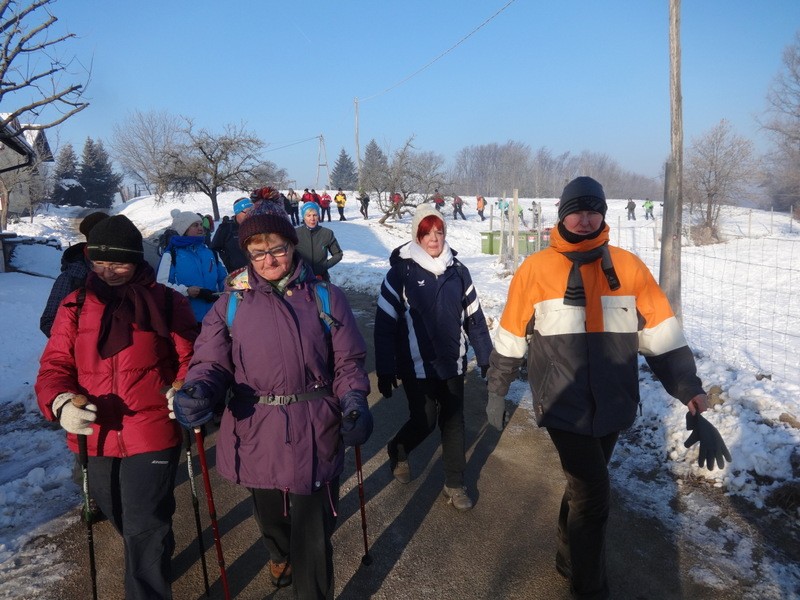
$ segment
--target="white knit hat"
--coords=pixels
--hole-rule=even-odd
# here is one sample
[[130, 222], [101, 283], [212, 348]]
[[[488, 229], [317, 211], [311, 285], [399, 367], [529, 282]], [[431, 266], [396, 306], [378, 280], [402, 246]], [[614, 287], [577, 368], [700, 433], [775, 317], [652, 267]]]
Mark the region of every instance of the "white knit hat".
[[417, 241], [417, 234], [420, 222], [426, 217], [432, 215], [438, 218], [441, 222], [441, 227], [446, 236], [446, 225], [441, 213], [430, 203], [424, 203], [417, 206], [415, 212], [412, 222], [412, 241]]
[[171, 214], [173, 219], [171, 227], [176, 231], [179, 236], [184, 236], [188, 228], [193, 224], [197, 222], [202, 222], [202, 217], [195, 213], [187, 211], [181, 211], [178, 209], [172, 209]]

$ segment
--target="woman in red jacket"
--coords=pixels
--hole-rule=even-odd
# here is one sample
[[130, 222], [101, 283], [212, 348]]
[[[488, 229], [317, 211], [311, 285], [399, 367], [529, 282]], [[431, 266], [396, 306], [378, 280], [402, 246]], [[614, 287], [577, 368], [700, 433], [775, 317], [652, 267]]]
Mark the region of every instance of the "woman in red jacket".
[[195, 331], [195, 319], [185, 297], [155, 281], [155, 272], [144, 260], [141, 234], [127, 217], [117, 214], [97, 224], [88, 236], [87, 254], [92, 266], [85, 287], [70, 294], [59, 307], [47, 346], [44, 351], [35, 388], [40, 408], [47, 420], [57, 420], [68, 433], [67, 442], [73, 453], [77, 451], [77, 435], [86, 436], [89, 457], [88, 468], [90, 494], [123, 538], [125, 551], [125, 590], [127, 599], [172, 599], [170, 561], [174, 546], [172, 519], [175, 508], [173, 491], [180, 450], [180, 432], [162, 389], [184, 378], [191, 357]]

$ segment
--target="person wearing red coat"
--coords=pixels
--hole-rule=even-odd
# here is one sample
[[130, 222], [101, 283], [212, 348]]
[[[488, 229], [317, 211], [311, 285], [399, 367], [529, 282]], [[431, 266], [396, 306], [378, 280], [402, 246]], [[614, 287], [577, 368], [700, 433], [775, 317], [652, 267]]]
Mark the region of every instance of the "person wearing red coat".
[[144, 260], [141, 234], [126, 216], [116, 215], [97, 224], [88, 236], [87, 253], [91, 268], [85, 287], [68, 295], [58, 309], [49, 340], [42, 355], [35, 389], [40, 409], [47, 420], [58, 421], [67, 432], [67, 444], [76, 453], [78, 436], [86, 436], [88, 453], [88, 474], [90, 495], [123, 538], [125, 553], [125, 594], [128, 599], [172, 598], [170, 563], [175, 544], [172, 529], [172, 518], [175, 508], [173, 491], [179, 458], [181, 435], [162, 389], [177, 386], [187, 372], [196, 333], [196, 320], [185, 297], [157, 282], [154, 271]]

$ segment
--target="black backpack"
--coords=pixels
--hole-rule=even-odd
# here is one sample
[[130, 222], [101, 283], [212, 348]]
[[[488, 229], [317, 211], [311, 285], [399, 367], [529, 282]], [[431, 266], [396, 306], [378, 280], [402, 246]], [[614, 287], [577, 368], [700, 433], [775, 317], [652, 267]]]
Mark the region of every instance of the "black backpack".
[[166, 228], [158, 237], [157, 254], [162, 257], [170, 241], [173, 236], [178, 235], [178, 232], [172, 228]]

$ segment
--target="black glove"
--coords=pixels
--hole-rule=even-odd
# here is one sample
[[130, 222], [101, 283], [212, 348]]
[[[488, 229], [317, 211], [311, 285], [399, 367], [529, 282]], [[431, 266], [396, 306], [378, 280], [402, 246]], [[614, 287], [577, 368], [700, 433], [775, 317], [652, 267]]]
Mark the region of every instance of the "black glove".
[[173, 406], [176, 419], [184, 428], [191, 429], [204, 424], [213, 418], [214, 395], [212, 388], [202, 380], [197, 382], [188, 382], [175, 394]]
[[482, 365], [478, 368], [480, 368], [480, 374], [481, 378], [486, 379], [488, 373], [489, 365]]
[[201, 288], [198, 294], [198, 298], [210, 303], [214, 303], [217, 300], [218, 296], [213, 290], [205, 288]]
[[341, 427], [341, 434], [343, 442], [349, 446], [358, 446], [366, 442], [373, 430], [373, 419], [368, 404], [365, 392], [352, 390], [344, 395], [340, 400], [343, 415]]
[[489, 392], [488, 397], [486, 410], [488, 423], [499, 431], [503, 430], [508, 421], [508, 414], [505, 408], [505, 398], [493, 392]]
[[395, 375], [378, 375], [378, 389], [384, 397], [388, 398], [392, 398], [392, 392], [393, 388], [397, 388], [398, 384]]
[[699, 466], [703, 467], [705, 461], [707, 470], [713, 471], [715, 458], [718, 468], [723, 468], [725, 464], [723, 458], [730, 463], [732, 459], [730, 453], [717, 429], [699, 414], [693, 415], [687, 411], [686, 418], [686, 429], [693, 432], [684, 443], [685, 448], [689, 448], [699, 441]]

